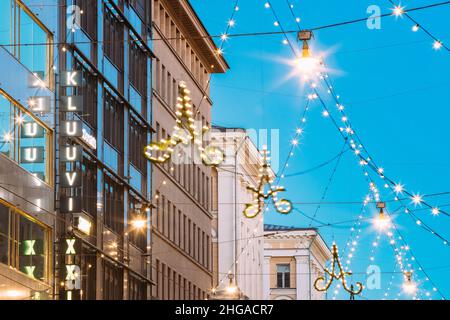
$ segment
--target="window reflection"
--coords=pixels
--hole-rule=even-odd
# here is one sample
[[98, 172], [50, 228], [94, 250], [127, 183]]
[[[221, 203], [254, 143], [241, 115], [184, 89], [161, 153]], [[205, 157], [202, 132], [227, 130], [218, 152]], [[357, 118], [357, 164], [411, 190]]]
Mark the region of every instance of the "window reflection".
[[24, 112], [17, 106], [13, 103], [0, 91], [0, 153], [17, 162], [23, 168], [42, 180], [48, 182], [49, 177], [47, 173], [49, 169], [48, 163], [50, 131], [38, 122], [30, 115]]
[[1, 0], [0, 5], [1, 18], [0, 21], [0, 45], [4, 45], [4, 48], [12, 54], [28, 69], [41, 79], [48, 82], [48, 77], [50, 69], [49, 63], [50, 59], [51, 51], [51, 36], [25, 8], [24, 5], [15, 0]]
[[33, 221], [27, 217], [5, 205], [0, 202], [0, 262], [18, 270], [33, 279], [48, 282], [48, 246], [49, 232], [47, 228]]

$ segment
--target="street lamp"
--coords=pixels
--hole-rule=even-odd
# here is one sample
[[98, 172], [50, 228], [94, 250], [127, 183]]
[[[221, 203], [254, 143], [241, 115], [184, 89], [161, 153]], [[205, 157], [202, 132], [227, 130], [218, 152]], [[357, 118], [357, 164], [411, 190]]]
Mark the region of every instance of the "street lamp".
[[417, 287], [416, 283], [412, 280], [412, 271], [408, 272], [407, 270], [406, 272], [404, 272], [404, 278], [403, 288], [404, 292], [411, 295], [416, 293]]
[[320, 60], [312, 56], [311, 51], [309, 47], [308, 41], [312, 39], [313, 35], [312, 31], [308, 30], [303, 30], [298, 32], [297, 39], [303, 42], [301, 58], [297, 59], [296, 63], [299, 70], [307, 76], [316, 70], [320, 64]]
[[377, 207], [379, 210], [379, 214], [373, 221], [376, 228], [380, 231], [384, 231], [389, 228], [390, 224], [390, 222], [389, 217], [388, 217], [384, 214], [384, 210], [382, 210], [386, 208], [386, 203], [384, 202], [377, 202]]

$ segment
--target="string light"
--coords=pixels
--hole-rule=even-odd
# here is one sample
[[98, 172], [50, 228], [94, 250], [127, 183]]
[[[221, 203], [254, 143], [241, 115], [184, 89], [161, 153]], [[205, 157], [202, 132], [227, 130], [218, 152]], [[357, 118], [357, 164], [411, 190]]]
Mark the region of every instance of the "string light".
[[[157, 142], [152, 142], [145, 148], [144, 153], [147, 158], [152, 162], [157, 163], [165, 163], [171, 158], [175, 148], [180, 144], [188, 145], [190, 143], [194, 143], [205, 165], [212, 166], [218, 166], [224, 159], [224, 155], [221, 149], [210, 145], [204, 148], [202, 145], [202, 140], [199, 138], [200, 134], [194, 120], [193, 115], [190, 93], [184, 82], [180, 82], [179, 87], [179, 97], [177, 98], [176, 125], [174, 126], [172, 136], [168, 139], [162, 139]], [[203, 134], [211, 129], [207, 126], [201, 127], [201, 134]], [[155, 153], [159, 153], [159, 155], [154, 155]]]
[[435, 40], [433, 44], [433, 48], [436, 50], [440, 50], [442, 47], [442, 42], [438, 40]]
[[403, 287], [404, 292], [410, 295], [416, 294], [417, 288], [417, 284], [411, 279], [412, 275], [412, 272], [405, 272], [404, 275], [404, 282], [402, 287]]
[[[257, 186], [248, 186], [247, 189], [253, 192], [253, 203], [247, 203], [243, 214], [248, 218], [253, 218], [260, 214], [263, 206], [262, 199], [266, 200], [271, 198], [277, 212], [284, 214], [290, 213], [292, 209], [292, 204], [289, 200], [283, 199], [278, 200], [277, 195], [280, 192], [284, 192], [285, 188], [281, 186], [273, 186], [272, 184], [274, 180], [270, 175], [271, 171], [267, 149], [264, 147], [262, 151], [262, 163], [259, 169], [259, 180]], [[268, 189], [267, 194], [264, 190], [267, 185]]]
[[[333, 260], [331, 264], [331, 271], [327, 268], [324, 269], [325, 273], [329, 275], [327, 283], [324, 276], [321, 276], [316, 279], [314, 283], [314, 288], [318, 291], [324, 292], [328, 290], [334, 280], [341, 281], [344, 290], [350, 293], [351, 297], [354, 297], [354, 295], [358, 295], [363, 291], [363, 286], [361, 282], [356, 282], [357, 288], [355, 291], [353, 284], [349, 288], [347, 285], [346, 276], [353, 274], [350, 272], [344, 271], [341, 264], [338, 252], [338, 246], [333, 242], [332, 251], [332, 256]], [[319, 286], [319, 282], [325, 283], [323, 286]], [[340, 270], [336, 274], [336, 266]]]
[[404, 9], [405, 7], [400, 6], [402, 5], [398, 5], [396, 6], [391, 10], [393, 10], [393, 14], [397, 17], [402, 16], [404, 13]]

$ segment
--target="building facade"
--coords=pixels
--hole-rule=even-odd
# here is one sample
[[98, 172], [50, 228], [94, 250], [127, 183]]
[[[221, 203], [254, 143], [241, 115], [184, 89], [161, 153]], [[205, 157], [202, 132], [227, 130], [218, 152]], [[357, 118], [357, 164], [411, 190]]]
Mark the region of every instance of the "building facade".
[[54, 47], [50, 44], [57, 39], [57, 7], [41, 7], [31, 6], [35, 1], [4, 0], [0, 2], [0, 187], [0, 299], [52, 299], [54, 295], [54, 267], [53, 263], [54, 237], [57, 218], [54, 212], [54, 155], [53, 144], [55, 137], [54, 116], [50, 113], [45, 113], [29, 103], [36, 97], [49, 101], [47, 106], [49, 111], [54, 107], [55, 82], [53, 69]]
[[313, 285], [316, 278], [324, 275], [323, 271], [327, 260], [331, 259], [332, 255], [330, 250], [316, 229], [308, 228], [301, 228], [285, 227], [273, 225], [265, 225], [264, 248], [264, 265], [263, 269], [264, 277], [264, 299], [269, 300], [321, 300], [325, 299], [325, 293], [316, 291]]
[[[152, 177], [152, 187], [155, 208], [152, 213], [152, 278], [156, 283], [152, 291], [152, 296], [157, 299], [206, 299], [212, 286], [211, 223], [212, 218], [211, 207], [211, 168], [203, 164], [192, 146], [176, 149], [172, 159], [162, 164], [153, 164]], [[152, 92], [153, 112], [152, 124], [155, 130], [154, 140], [170, 139], [177, 118], [176, 107], [180, 81], [184, 82], [189, 90], [196, 123], [199, 127], [210, 126], [212, 102], [209, 95], [209, 83], [211, 74], [225, 72], [229, 67], [220, 54], [200, 20], [187, 0], [151, 0], [152, 5], [153, 47], [155, 57], [153, 63], [153, 79], [154, 83]]]
[[214, 286], [219, 291], [229, 285], [228, 274], [233, 275], [232, 284], [238, 287], [243, 297], [254, 300], [260, 300], [264, 298], [263, 285], [263, 267], [264, 235], [262, 213], [258, 218], [250, 219], [245, 217], [243, 213], [246, 203], [252, 203], [254, 194], [246, 188], [250, 185], [257, 185], [259, 167], [262, 162], [262, 157], [257, 148], [244, 129], [215, 128], [212, 137], [215, 145], [219, 146], [225, 152], [225, 160], [220, 167], [213, 169], [212, 191], [213, 195], [213, 232]]
[[0, 210], [0, 298], [28, 299], [148, 299], [151, 293], [150, 229], [151, 185], [151, 168], [143, 153], [153, 131], [151, 124], [152, 53], [151, 48], [151, 10], [149, 0], [48, 0], [45, 5], [36, 0], [5, 0], [0, 2], [0, 58], [2, 70], [0, 74]]

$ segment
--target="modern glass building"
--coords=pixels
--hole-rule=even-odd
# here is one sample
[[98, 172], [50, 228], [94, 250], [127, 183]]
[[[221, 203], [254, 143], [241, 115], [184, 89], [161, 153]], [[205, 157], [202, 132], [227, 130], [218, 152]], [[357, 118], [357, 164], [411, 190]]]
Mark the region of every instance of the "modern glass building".
[[1, 0], [0, 6], [0, 146], [0, 299], [147, 299], [150, 295], [150, 220], [151, 168], [142, 153], [151, 136], [151, 76], [152, 52], [149, 46], [150, 1], [136, 0], [50, 0], [45, 2], [32, 0]]

